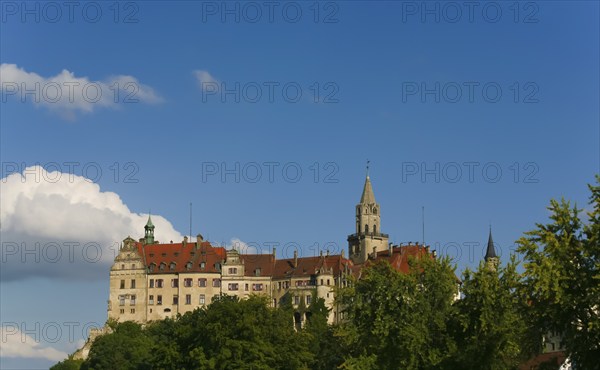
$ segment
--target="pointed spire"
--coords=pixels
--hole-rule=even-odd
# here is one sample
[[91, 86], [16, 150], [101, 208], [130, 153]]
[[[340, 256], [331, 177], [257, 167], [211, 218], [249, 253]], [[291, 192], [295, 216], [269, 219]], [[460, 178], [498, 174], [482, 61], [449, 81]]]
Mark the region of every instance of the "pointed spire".
[[154, 226], [151, 219], [151, 215], [149, 214], [148, 220], [145, 226], [145, 227], [150, 228], [154, 228]]
[[376, 203], [375, 198], [370, 180], [369, 176], [367, 175], [364, 186], [360, 202], [362, 204], [371, 204]]
[[485, 258], [486, 262], [492, 258], [497, 258], [497, 257], [492, 236], [491, 226], [490, 224], [488, 243]]

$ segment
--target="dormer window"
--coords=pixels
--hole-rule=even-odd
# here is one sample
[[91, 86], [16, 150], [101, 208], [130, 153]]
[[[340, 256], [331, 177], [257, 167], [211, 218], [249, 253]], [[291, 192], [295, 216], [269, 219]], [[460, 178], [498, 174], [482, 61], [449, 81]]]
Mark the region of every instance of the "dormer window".
[[206, 265], [206, 263], [205, 262], [201, 262], [200, 264], [200, 268], [203, 270], [205, 269]]
[[159, 269], [161, 270], [165, 270], [166, 266], [167, 265], [163, 262], [161, 262], [160, 265]]
[[172, 270], [175, 270], [176, 265], [175, 262], [171, 262], [169, 267], [171, 271]]
[[260, 276], [261, 274], [261, 268], [256, 268], [255, 272], [255, 276]]
[[214, 265], [216, 270], [219, 271], [221, 270], [221, 264], [219, 263], [215, 263], [215, 265]]
[[191, 270], [192, 266], [192, 262], [188, 262], [186, 265], [186, 269], [189, 270]]
[[148, 268], [149, 270], [149, 272], [153, 272], [156, 266], [156, 264], [155, 263], [151, 263]]

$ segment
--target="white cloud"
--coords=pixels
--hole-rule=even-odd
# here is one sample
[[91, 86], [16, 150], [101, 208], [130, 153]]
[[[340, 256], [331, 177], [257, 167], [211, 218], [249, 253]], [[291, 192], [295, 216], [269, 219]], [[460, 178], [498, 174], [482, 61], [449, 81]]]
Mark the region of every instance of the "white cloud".
[[[98, 185], [81, 176], [47, 171], [39, 166], [25, 168], [24, 173], [14, 173], [2, 179], [0, 222], [2, 230], [1, 276], [4, 281], [19, 280], [30, 277], [106, 279], [109, 267], [112, 263], [121, 241], [129, 235], [136, 239], [142, 236], [148, 215], [132, 213], [115, 192], [102, 192]], [[159, 241], [182, 240], [183, 236], [175, 230], [169, 221], [158, 215], [151, 215], [155, 228], [155, 236]]]
[[259, 243], [247, 243], [237, 238], [232, 238], [230, 242], [227, 247], [227, 249], [234, 249], [243, 254], [257, 254], [270, 253], [272, 251], [264, 250]]
[[204, 91], [212, 90], [213, 91], [218, 91], [219, 89], [220, 82], [215, 78], [206, 70], [194, 70], [193, 72], [198, 82], [200, 88]]
[[68, 356], [67, 353], [63, 352], [51, 347], [45, 347], [38, 341], [34, 338], [22, 332], [16, 326], [0, 327], [0, 328], [1, 343], [0, 350], [0, 357], [37, 358], [53, 361], [60, 361], [64, 359]]
[[139, 82], [135, 77], [124, 75], [113, 76], [103, 81], [93, 81], [85, 77], [76, 77], [74, 73], [65, 69], [55, 76], [49, 77], [43, 77], [34, 72], [29, 72], [13, 64], [2, 63], [0, 67], [0, 84], [3, 95], [3, 101], [15, 100], [21, 102], [31, 102], [35, 105], [44, 107], [59, 114], [68, 119], [75, 119], [78, 113], [90, 113], [99, 108], [116, 108], [123, 104], [129, 104], [138, 102], [145, 103], [157, 103], [163, 100], [152, 88]]

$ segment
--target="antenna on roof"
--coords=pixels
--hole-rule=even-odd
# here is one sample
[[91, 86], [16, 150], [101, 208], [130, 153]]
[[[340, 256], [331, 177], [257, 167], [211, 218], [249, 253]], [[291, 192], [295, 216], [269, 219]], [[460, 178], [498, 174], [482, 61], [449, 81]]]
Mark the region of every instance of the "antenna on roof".
[[425, 246], [425, 208], [426, 207], [422, 206], [422, 245]]
[[190, 202], [189, 207], [189, 231], [190, 241], [192, 237], [192, 202]]

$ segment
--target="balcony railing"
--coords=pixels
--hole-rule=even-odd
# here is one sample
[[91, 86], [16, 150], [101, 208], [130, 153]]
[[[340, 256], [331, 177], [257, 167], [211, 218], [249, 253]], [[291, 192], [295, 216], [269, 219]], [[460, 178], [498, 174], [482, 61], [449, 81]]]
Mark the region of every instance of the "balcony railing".
[[362, 232], [358, 233], [355, 233], [348, 236], [349, 240], [351, 238], [358, 238], [368, 236], [374, 237], [389, 238], [389, 234], [381, 233], [375, 233], [371, 232], [367, 233]]

